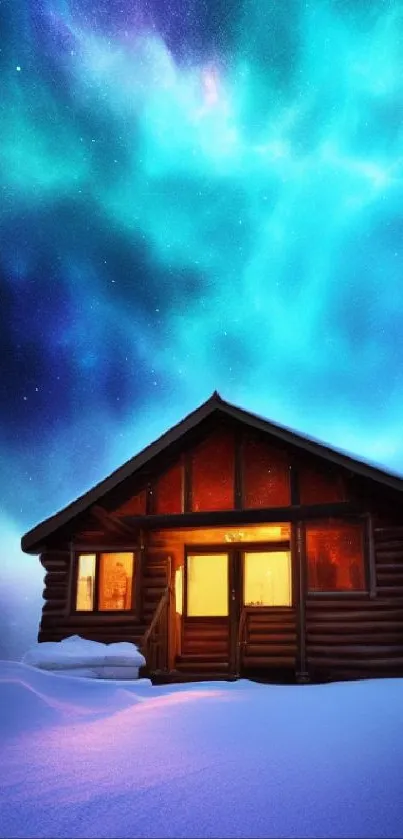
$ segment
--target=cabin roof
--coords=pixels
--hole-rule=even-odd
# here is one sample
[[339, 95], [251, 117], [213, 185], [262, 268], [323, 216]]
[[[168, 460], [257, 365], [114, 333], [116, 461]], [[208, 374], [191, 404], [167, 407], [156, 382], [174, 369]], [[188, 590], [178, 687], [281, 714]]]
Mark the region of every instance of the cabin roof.
[[21, 542], [22, 550], [29, 553], [38, 553], [46, 540], [60, 528], [87, 510], [94, 504], [136, 472], [155, 457], [167, 449], [213, 414], [231, 417], [245, 425], [263, 432], [334, 464], [344, 467], [356, 474], [370, 479], [400, 492], [403, 492], [403, 478], [358, 459], [307, 436], [302, 435], [287, 427], [273, 422], [245, 410], [221, 398], [215, 390], [211, 397], [183, 419], [96, 485], [58, 512], [40, 523], [23, 536]]

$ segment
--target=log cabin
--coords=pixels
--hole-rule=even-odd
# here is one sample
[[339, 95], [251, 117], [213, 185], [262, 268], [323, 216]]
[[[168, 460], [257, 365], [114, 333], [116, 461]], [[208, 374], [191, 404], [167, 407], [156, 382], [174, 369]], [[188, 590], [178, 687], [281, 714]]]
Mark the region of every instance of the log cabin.
[[308, 681], [403, 675], [403, 479], [228, 403], [216, 392], [204, 404], [81, 497], [28, 532], [22, 539], [22, 550], [39, 556], [46, 576], [38, 641], [57, 641], [73, 634], [108, 643], [120, 640], [135, 642], [146, 656], [146, 673], [156, 680], [234, 679], [240, 676], [268, 680]]

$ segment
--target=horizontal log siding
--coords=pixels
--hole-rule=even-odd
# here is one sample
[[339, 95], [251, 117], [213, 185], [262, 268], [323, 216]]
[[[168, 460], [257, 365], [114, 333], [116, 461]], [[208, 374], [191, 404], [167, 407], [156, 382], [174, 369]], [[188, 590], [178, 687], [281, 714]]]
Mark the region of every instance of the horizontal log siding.
[[243, 645], [241, 663], [245, 669], [256, 670], [268, 668], [274, 669], [285, 668], [295, 668], [296, 664], [297, 643], [296, 614], [295, 609], [277, 609], [273, 607], [266, 611], [262, 609], [256, 610], [249, 610], [247, 613], [245, 629], [245, 641]]
[[331, 678], [347, 678], [403, 675], [403, 528], [389, 526], [374, 528], [376, 583], [376, 596], [374, 600], [368, 597], [324, 598], [308, 596], [306, 609], [308, 669], [311, 674], [325, 675]]

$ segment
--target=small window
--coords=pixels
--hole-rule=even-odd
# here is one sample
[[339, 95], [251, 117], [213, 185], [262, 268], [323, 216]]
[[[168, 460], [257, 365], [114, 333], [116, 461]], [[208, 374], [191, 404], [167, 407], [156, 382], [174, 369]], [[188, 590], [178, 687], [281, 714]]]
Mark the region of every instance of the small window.
[[133, 595], [134, 553], [130, 552], [97, 553], [91, 554], [80, 554], [78, 558], [78, 571], [76, 595], [76, 611], [128, 611], [132, 609]]
[[92, 611], [94, 607], [95, 589], [95, 578], [96, 558], [96, 554], [84, 554], [79, 556], [78, 563], [77, 593], [76, 602], [76, 607], [77, 611]]
[[363, 591], [366, 587], [365, 582], [363, 536], [363, 529], [360, 523], [334, 522], [310, 523], [306, 525], [306, 548], [308, 571], [308, 587], [310, 591], [324, 592]]

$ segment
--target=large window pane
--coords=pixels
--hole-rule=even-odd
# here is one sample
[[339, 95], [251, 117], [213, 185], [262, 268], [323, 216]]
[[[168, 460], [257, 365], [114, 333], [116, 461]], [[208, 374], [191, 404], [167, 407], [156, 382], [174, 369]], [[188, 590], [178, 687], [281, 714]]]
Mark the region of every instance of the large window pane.
[[244, 557], [244, 605], [249, 606], [290, 606], [292, 601], [291, 580], [291, 560], [289, 551], [272, 551], [268, 552], [245, 552]]
[[361, 523], [342, 523], [338, 522], [326, 523], [307, 523], [306, 530], [306, 542], [308, 569], [308, 579], [309, 589], [315, 591], [338, 591], [365, 590], [365, 581], [363, 551], [363, 535]]
[[132, 590], [134, 557], [132, 553], [118, 552], [120, 553], [100, 553], [100, 567], [99, 572], [100, 576], [99, 587], [99, 610], [129, 610], [132, 605]]
[[250, 508], [288, 506], [290, 502], [289, 467], [287, 455], [283, 452], [267, 444], [267, 442], [259, 438], [246, 436], [243, 442], [243, 507]]
[[96, 558], [95, 554], [84, 554], [78, 556], [78, 574], [77, 583], [76, 606], [77, 611], [92, 611], [94, 607], [95, 577]]
[[234, 505], [234, 441], [233, 434], [229, 431], [219, 431], [207, 439], [196, 448], [191, 457], [192, 511], [207, 511], [233, 509]]
[[228, 616], [228, 554], [208, 555], [188, 555], [187, 560], [187, 610], [188, 616]]

